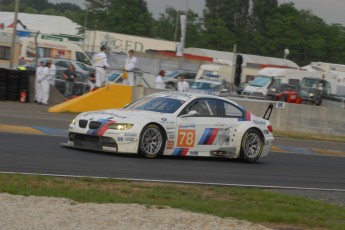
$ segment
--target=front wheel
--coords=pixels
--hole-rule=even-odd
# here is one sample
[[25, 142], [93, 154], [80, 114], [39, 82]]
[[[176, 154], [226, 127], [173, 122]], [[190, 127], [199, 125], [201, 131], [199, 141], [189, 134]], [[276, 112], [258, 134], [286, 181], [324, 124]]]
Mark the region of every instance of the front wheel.
[[249, 129], [244, 135], [242, 140], [241, 147], [240, 158], [244, 161], [249, 162], [253, 162], [257, 161], [260, 157], [262, 153], [264, 144], [264, 141], [262, 135], [258, 130], [254, 129]]
[[165, 138], [162, 130], [157, 125], [153, 124], [148, 124], [150, 125], [145, 126], [142, 131], [140, 135], [139, 148], [139, 154], [148, 158], [154, 158], [162, 154], [164, 150], [165, 140]]

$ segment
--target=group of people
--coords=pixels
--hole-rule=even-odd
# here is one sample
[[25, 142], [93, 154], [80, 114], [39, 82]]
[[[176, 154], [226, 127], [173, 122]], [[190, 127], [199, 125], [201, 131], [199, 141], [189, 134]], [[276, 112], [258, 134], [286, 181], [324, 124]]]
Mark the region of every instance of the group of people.
[[[110, 67], [109, 66], [106, 53], [105, 52], [107, 48], [106, 46], [102, 46], [100, 52], [95, 54], [92, 59], [94, 67], [96, 68], [95, 73], [95, 88], [99, 88], [105, 85], [106, 81], [106, 69]], [[128, 56], [123, 67], [123, 84], [126, 84], [134, 87], [135, 83], [134, 71], [137, 59], [134, 55], [134, 50], [130, 49], [128, 53]]]
[[[157, 77], [156, 75], [155, 82], [155, 88], [160, 89], [166, 89], [166, 86], [164, 81], [165, 71], [163, 70], [162, 69]], [[180, 75], [179, 78], [179, 80], [177, 84], [177, 90], [181, 92], [187, 92], [189, 88], [190, 87], [188, 82], [186, 81], [184, 76], [182, 75]]]
[[[106, 70], [109, 66], [107, 59], [106, 50], [106, 46], [102, 46], [100, 52], [95, 54], [92, 59], [94, 65], [96, 69], [95, 74], [95, 88], [99, 88], [106, 84]], [[128, 56], [123, 67], [123, 72], [122, 76], [123, 80], [122, 83], [127, 85], [134, 86], [135, 84], [135, 80], [134, 71], [137, 59], [134, 55], [134, 50], [130, 49], [128, 53]], [[161, 70], [158, 75], [155, 79], [155, 88], [160, 89], [165, 89], [166, 87], [163, 79], [165, 75], [165, 71]], [[183, 75], [181, 75], [180, 80], [177, 85], [178, 91], [185, 92], [189, 89], [189, 83], [185, 79]]]
[[[48, 105], [50, 85], [55, 85], [56, 68], [51, 59], [45, 64], [42, 60], [36, 70], [35, 93], [35, 102], [42, 105]], [[106, 84], [106, 70], [109, 66], [107, 56], [105, 52], [107, 48], [106, 46], [102, 46], [100, 52], [96, 53], [92, 58], [93, 64], [95, 68], [94, 76], [89, 79], [94, 82], [94, 88], [100, 88]], [[130, 49], [128, 53], [128, 56], [123, 67], [123, 73], [122, 77], [123, 79], [123, 83], [131, 86], [135, 86], [135, 78], [134, 71], [137, 59], [134, 55], [134, 50]], [[68, 69], [63, 72], [63, 76], [65, 79], [65, 85], [64, 96], [69, 99], [73, 94], [73, 90], [76, 74], [74, 66], [71, 64]], [[161, 70], [155, 80], [155, 88], [160, 89], [165, 89], [166, 87], [163, 78], [165, 75], [165, 71]], [[180, 80], [177, 85], [178, 91], [185, 92], [189, 89], [189, 85], [187, 81], [185, 81], [184, 76], [180, 76]]]
[[49, 93], [50, 89], [50, 85], [54, 85], [55, 83], [56, 68], [51, 59], [45, 64], [42, 60], [39, 64], [39, 65], [36, 70], [35, 89], [35, 101], [37, 104], [44, 105], [48, 105]]
[[[42, 60], [36, 70], [35, 89], [35, 102], [40, 105], [48, 105], [49, 95], [50, 89], [50, 85], [55, 86], [56, 67], [51, 59], [49, 59], [46, 64]], [[76, 74], [74, 66], [71, 64], [68, 69], [63, 72], [63, 76], [65, 79], [65, 85], [64, 96], [69, 99], [73, 94], [73, 90]]]

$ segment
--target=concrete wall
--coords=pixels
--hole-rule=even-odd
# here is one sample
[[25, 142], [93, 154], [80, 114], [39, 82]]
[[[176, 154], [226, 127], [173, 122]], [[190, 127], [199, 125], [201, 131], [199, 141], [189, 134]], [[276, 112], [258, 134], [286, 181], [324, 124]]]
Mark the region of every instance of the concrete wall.
[[[285, 103], [285, 109], [280, 109], [274, 108], [270, 120], [274, 130], [303, 132], [308, 133], [317, 133], [329, 135], [340, 135], [345, 136], [345, 109], [339, 108], [334, 108], [323, 106], [319, 106]], [[235, 101], [243, 105], [248, 110], [258, 116], [262, 117], [265, 112], [268, 105], [273, 102], [265, 101], [260, 101], [240, 99], [232, 99]]]
[[[285, 103], [285, 109], [279, 109], [275, 107], [275, 102], [269, 101], [256, 100], [236, 98], [232, 98], [230, 99], [244, 106], [247, 110], [262, 118], [269, 104], [274, 102], [274, 108], [270, 120], [274, 130], [299, 132], [312, 133], [316, 133], [328, 135], [336, 135], [345, 136], [345, 109], [340, 107], [338, 108], [334, 108], [323, 106], [319, 106]], [[136, 99], [162, 90], [142, 88], [140, 94], [136, 94]]]

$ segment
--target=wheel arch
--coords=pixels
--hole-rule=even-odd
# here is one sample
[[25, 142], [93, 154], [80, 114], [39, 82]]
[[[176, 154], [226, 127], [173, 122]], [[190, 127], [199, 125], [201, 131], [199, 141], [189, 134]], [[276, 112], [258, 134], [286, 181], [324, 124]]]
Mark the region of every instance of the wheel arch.
[[153, 124], [158, 126], [163, 132], [165, 140], [167, 140], [167, 133], [165, 128], [160, 124], [156, 122], [149, 122], [149, 123], [145, 125], [145, 126]]
[[[251, 126], [244, 130], [240, 143], [239, 153], [238, 157], [246, 162], [255, 162], [258, 158], [259, 160], [260, 156], [257, 158], [253, 161], [249, 160], [244, 157], [243, 158], [242, 151], [242, 147], [243, 143], [246, 133], [247, 133], [252, 130], [252, 131], [256, 130], [262, 139], [262, 148], [264, 147], [265, 143], [265, 136], [260, 128], [253, 126]], [[261, 155], [262, 152], [264, 150], [262, 149], [260, 154]]]
[[[167, 132], [165, 128], [160, 124], [156, 122], [148, 122], [147, 124], [143, 125], [143, 126], [140, 132], [139, 136], [141, 136], [142, 132], [144, 129], [146, 127], [150, 125], [157, 125], [161, 130], [164, 136], [166, 142], [167, 138]], [[163, 145], [164, 143], [164, 147], [165, 149], [165, 144], [166, 144], [164, 141]], [[138, 147], [139, 149], [139, 145], [138, 143]]]

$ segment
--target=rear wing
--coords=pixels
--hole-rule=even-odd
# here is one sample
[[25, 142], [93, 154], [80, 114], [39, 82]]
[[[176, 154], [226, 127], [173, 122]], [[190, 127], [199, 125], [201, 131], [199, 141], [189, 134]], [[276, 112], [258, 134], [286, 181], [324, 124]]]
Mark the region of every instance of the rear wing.
[[273, 105], [274, 104], [270, 103], [263, 117], [263, 119], [268, 120], [269, 120], [270, 117], [273, 109]]

